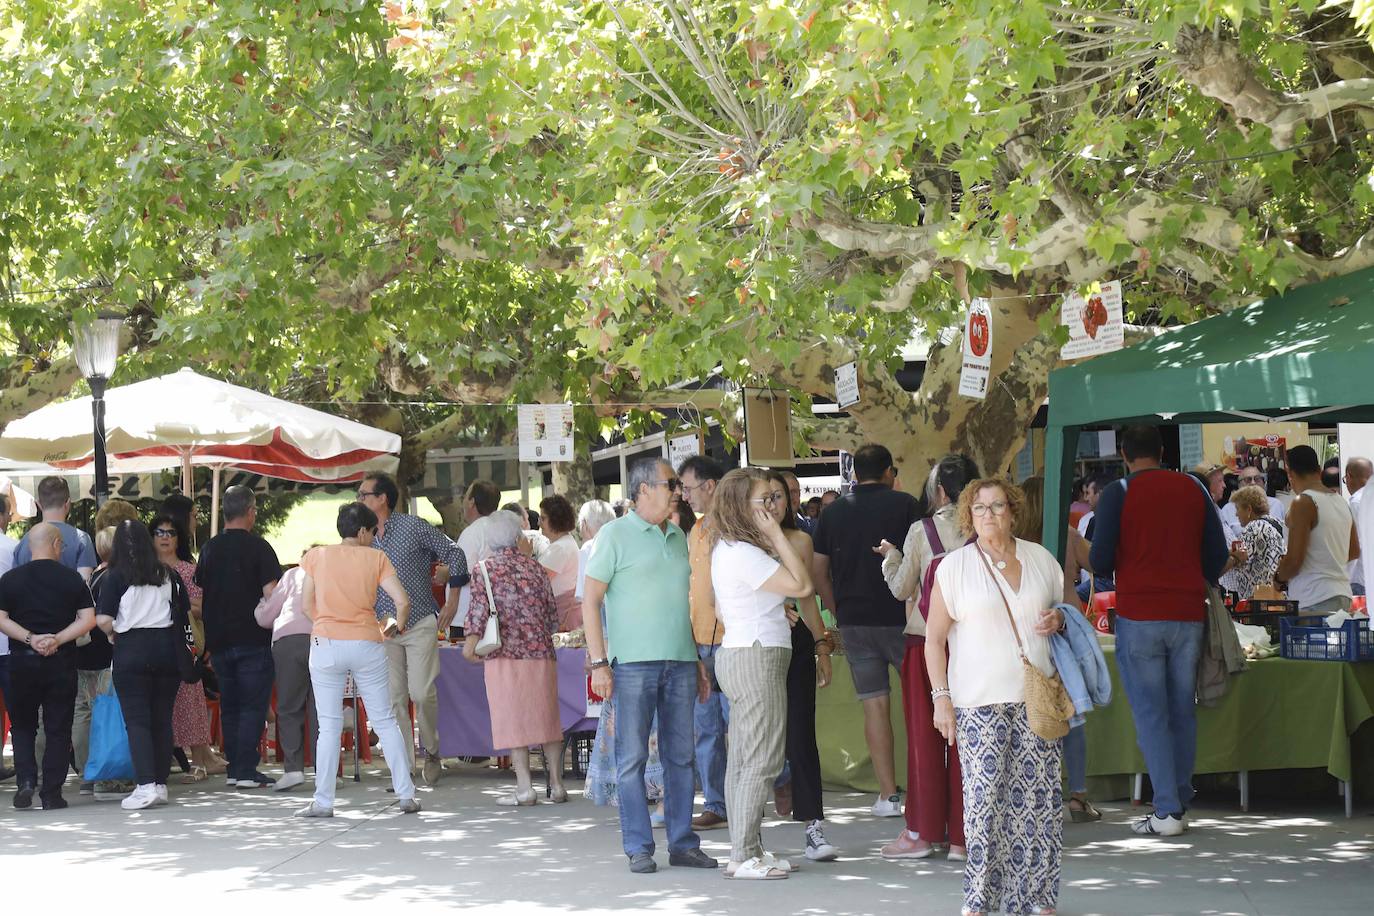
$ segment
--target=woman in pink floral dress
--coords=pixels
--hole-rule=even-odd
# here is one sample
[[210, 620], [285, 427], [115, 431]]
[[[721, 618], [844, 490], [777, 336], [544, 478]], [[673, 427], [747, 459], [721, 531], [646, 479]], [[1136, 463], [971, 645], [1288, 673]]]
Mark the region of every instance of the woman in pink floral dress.
[[[191, 748], [192, 770], [183, 780], [187, 782], [199, 782], [211, 775], [225, 772], [225, 763], [215, 757], [210, 747], [210, 731], [205, 692], [201, 682], [190, 684], [182, 682], [179, 687], [173, 711], [173, 736], [176, 747]], [[182, 523], [171, 515], [163, 513], [155, 518], [150, 527], [159, 560], [178, 573], [186, 587], [191, 603], [191, 614], [198, 619], [201, 613], [202, 589], [194, 583], [195, 564], [190, 559], [189, 539]]]
[[551, 581], [538, 561], [517, 549], [523, 526], [514, 514], [500, 510], [492, 515], [486, 541], [493, 552], [471, 571], [471, 600], [465, 624], [464, 656], [474, 662], [482, 661], [474, 652], [494, 605], [501, 642], [500, 648], [485, 657], [484, 676], [490, 711], [493, 747], [510, 752], [517, 780], [517, 792], [497, 802], [509, 806], [534, 806], [537, 797], [531, 781], [529, 747], [542, 744], [554, 803], [566, 802], [567, 794], [562, 782], [563, 736], [559, 715], [557, 662], [552, 638], [559, 620]]

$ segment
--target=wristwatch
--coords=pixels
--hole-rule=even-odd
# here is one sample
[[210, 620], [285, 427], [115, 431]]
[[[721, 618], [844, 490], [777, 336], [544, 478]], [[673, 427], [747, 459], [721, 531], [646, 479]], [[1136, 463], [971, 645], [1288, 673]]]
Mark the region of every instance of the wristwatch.
[[589, 668], [593, 670], [601, 668], [609, 667], [610, 664], [608, 658], [602, 658], [589, 661]]

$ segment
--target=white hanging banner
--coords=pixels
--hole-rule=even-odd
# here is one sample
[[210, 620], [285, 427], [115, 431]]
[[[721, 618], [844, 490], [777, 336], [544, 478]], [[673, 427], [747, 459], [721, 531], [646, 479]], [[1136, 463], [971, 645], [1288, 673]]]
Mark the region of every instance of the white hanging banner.
[[1061, 358], [1072, 359], [1109, 353], [1124, 348], [1123, 302], [1121, 281], [1111, 281], [1089, 291], [1086, 296], [1077, 292], [1066, 295], [1061, 306], [1061, 322], [1068, 327], [1069, 338], [1061, 350]]
[[520, 404], [518, 410], [519, 460], [523, 462], [573, 461], [573, 409], [571, 404]]
[[838, 454], [838, 459], [841, 483], [840, 493], [850, 493], [856, 484], [853, 462], [853, 455], [841, 449]]
[[694, 433], [669, 439], [667, 445], [668, 452], [667, 457], [670, 464], [676, 471], [687, 458], [700, 454], [700, 438], [698, 434]]
[[849, 362], [836, 368], [835, 373], [836, 399], [838, 406], [843, 409], [859, 401], [860, 399], [856, 362]]
[[989, 380], [992, 345], [992, 325], [990, 305], [988, 299], [978, 298], [971, 303], [963, 334], [963, 359], [958, 394], [980, 399], [985, 399]]
[[1185, 469], [1192, 468], [1202, 464], [1204, 460], [1203, 432], [1201, 424], [1180, 424], [1178, 428], [1180, 447], [1180, 466]]

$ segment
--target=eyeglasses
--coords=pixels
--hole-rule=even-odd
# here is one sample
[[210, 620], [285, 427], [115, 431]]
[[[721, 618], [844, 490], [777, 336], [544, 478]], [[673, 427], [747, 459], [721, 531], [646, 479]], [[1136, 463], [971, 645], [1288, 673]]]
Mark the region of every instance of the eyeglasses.
[[159, 528], [154, 529], [153, 533], [155, 537], [169, 538], [176, 537], [178, 532], [174, 529], [171, 529], [159, 527]]
[[976, 503], [971, 506], [971, 511], [974, 516], [979, 517], [986, 516], [989, 512], [994, 515], [1003, 515], [1008, 509], [1008, 503], [1004, 501], [998, 501], [988, 504]]
[[670, 479], [662, 479], [647, 482], [652, 486], [666, 485], [670, 491], [677, 491], [682, 489], [682, 482], [676, 478]]
[[786, 494], [780, 491], [772, 491], [759, 498], [751, 498], [751, 502], [763, 504], [766, 507], [770, 508], [785, 498]]
[[1243, 475], [1239, 477], [1239, 481], [1244, 484], [1251, 484], [1258, 483], [1264, 480], [1264, 476], [1256, 474], [1257, 475]]
[[681, 491], [685, 494], [690, 494], [707, 486], [707, 484], [713, 481], [702, 481], [695, 485], [686, 485], [679, 482]]
[[378, 495], [376, 491], [367, 491], [359, 490], [357, 493], [358, 500], [362, 500], [367, 498], [374, 497]]

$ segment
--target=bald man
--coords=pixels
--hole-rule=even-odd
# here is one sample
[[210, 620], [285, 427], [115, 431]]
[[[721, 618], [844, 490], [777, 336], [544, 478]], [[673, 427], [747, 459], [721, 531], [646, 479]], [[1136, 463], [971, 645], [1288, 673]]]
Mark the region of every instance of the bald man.
[[[1366, 485], [1374, 474], [1374, 462], [1365, 457], [1353, 457], [1346, 464], [1343, 480], [1349, 495], [1349, 503], [1353, 515], [1357, 521], [1357, 526]], [[1363, 562], [1357, 559], [1350, 564], [1349, 570], [1353, 594], [1357, 596], [1366, 594], [1366, 582]], [[1359, 531], [1362, 544], [1365, 540], [1365, 532]]]
[[[12, 725], [17, 788], [13, 802], [15, 808], [28, 809], [37, 790], [44, 810], [68, 807], [61, 790], [67, 774], [77, 682], [75, 640], [94, 627], [94, 601], [82, 575], [62, 564], [63, 533], [56, 525], [44, 522], [33, 527], [26, 538], [33, 559], [0, 576], [0, 629], [11, 640], [10, 689], [6, 698]], [[40, 711], [46, 740], [40, 784], [35, 748]]]

